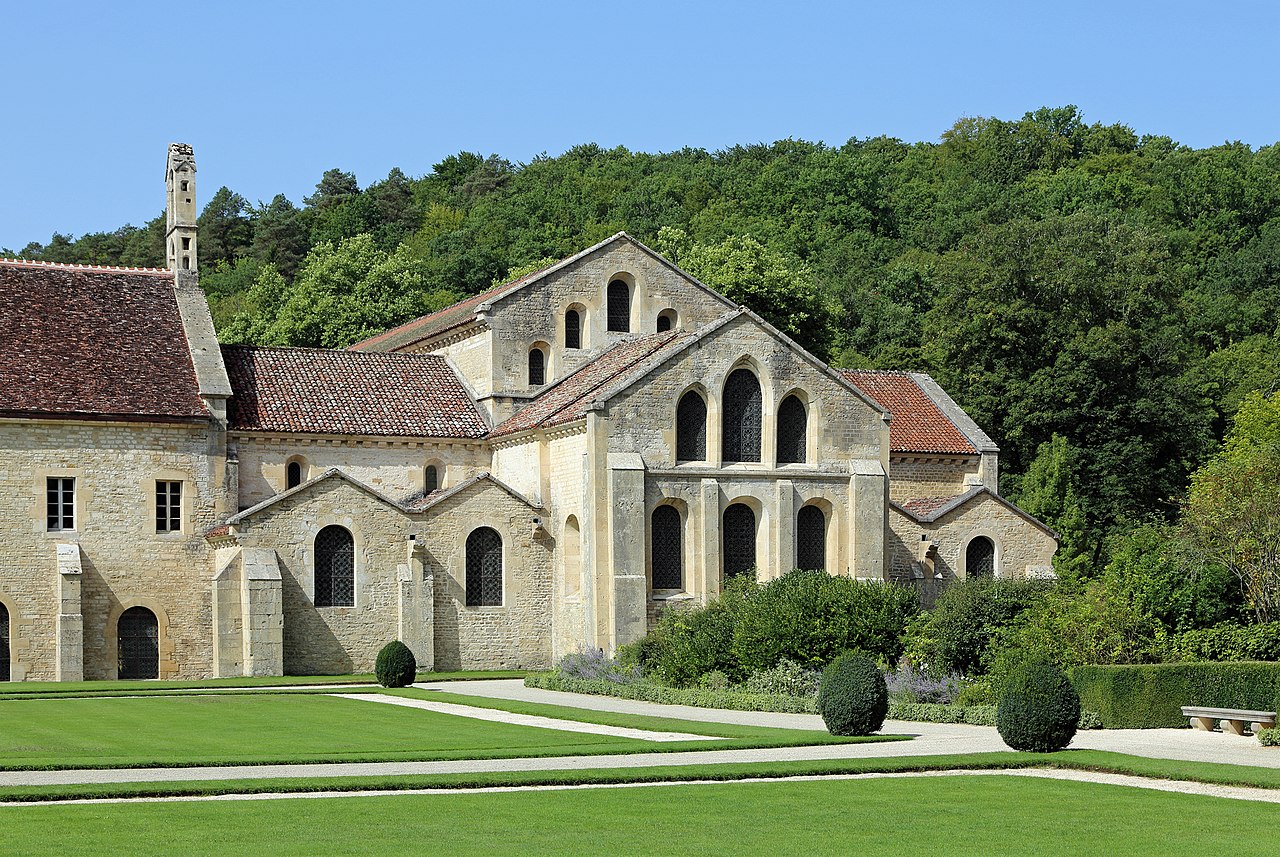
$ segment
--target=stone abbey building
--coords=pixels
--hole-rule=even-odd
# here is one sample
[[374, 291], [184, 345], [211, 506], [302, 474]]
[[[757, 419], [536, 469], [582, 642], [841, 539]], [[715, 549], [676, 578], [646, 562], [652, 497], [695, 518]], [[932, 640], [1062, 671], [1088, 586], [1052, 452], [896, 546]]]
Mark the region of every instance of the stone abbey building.
[[547, 268], [340, 351], [219, 345], [198, 280], [194, 158], [189, 146], [172, 145], [168, 161], [168, 269], [134, 269], [0, 260], [0, 679], [92, 679], [368, 672], [381, 645], [399, 637], [435, 669], [541, 667], [582, 644], [611, 650], [643, 635], [662, 610], [711, 598], [734, 574], [769, 579], [796, 567], [933, 588], [960, 577], [1049, 575], [1055, 535], [998, 494], [998, 448], [927, 375], [837, 370], [825, 365], [749, 310], [711, 290], [624, 233]]

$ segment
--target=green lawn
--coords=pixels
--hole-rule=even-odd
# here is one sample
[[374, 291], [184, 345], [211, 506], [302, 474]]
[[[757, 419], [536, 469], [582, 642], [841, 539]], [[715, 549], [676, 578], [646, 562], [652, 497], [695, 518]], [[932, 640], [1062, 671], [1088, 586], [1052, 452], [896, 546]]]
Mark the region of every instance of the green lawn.
[[543, 792], [157, 804], [16, 807], [0, 810], [6, 852], [26, 854], [319, 854], [625, 854], [648, 855], [717, 853], [764, 854], [990, 855], [995, 854], [1096, 855], [1273, 855], [1280, 806], [1100, 785], [993, 776], [958, 776], [931, 779], [719, 784]]
[[662, 720], [660, 728], [722, 736], [721, 740], [659, 743], [543, 728], [502, 724], [404, 707], [304, 693], [259, 693], [130, 698], [28, 698], [0, 701], [0, 769], [222, 765], [286, 762], [471, 759], [712, 749], [780, 745], [838, 740], [822, 734]]

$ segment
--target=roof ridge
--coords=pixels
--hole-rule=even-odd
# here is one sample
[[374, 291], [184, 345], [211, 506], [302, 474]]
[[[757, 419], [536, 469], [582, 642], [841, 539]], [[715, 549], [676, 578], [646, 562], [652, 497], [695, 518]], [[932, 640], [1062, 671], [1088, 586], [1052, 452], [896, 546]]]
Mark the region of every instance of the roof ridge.
[[49, 268], [69, 270], [113, 272], [140, 273], [156, 276], [172, 275], [174, 272], [166, 268], [98, 265], [90, 264], [55, 262], [39, 260], [31, 260], [6, 257], [0, 257], [0, 264], [39, 268]]
[[395, 359], [422, 359], [445, 360], [442, 356], [434, 353], [414, 352], [394, 352], [356, 351], [349, 348], [329, 348], [309, 346], [288, 346], [262, 345], [246, 343], [220, 343], [221, 348], [232, 348], [256, 351], [266, 351], [286, 353], [317, 353], [350, 356], [358, 356], [358, 359], [380, 357]]

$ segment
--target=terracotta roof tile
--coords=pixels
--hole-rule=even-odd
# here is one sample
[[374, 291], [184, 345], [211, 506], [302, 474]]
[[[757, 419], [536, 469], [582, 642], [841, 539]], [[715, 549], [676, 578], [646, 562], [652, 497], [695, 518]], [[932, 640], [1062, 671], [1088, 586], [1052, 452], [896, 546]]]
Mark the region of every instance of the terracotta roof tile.
[[919, 517], [928, 517], [940, 509], [956, 500], [958, 496], [965, 496], [963, 495], [946, 497], [935, 497], [915, 498], [903, 501], [897, 504], [903, 509]]
[[232, 429], [243, 431], [289, 432], [358, 435], [467, 438], [484, 437], [487, 427], [470, 396], [442, 356], [422, 354], [389, 354], [297, 348], [271, 348], [225, 345], [221, 348], [233, 389], [229, 416]]
[[155, 269], [114, 268], [0, 260], [0, 413], [95, 418], [191, 419], [208, 417], [201, 398], [175, 294], [172, 272]]
[[841, 370], [844, 377], [891, 413], [890, 446], [891, 452], [954, 454], [974, 455], [979, 451], [921, 388], [910, 374], [905, 372], [856, 370]]
[[564, 424], [583, 417], [592, 401], [608, 387], [621, 385], [648, 368], [650, 359], [661, 356], [657, 353], [679, 348], [693, 338], [693, 334], [682, 331], [671, 331], [639, 337], [619, 343], [548, 389], [510, 418], [495, 428], [492, 435], [500, 436], [534, 428], [544, 428]]

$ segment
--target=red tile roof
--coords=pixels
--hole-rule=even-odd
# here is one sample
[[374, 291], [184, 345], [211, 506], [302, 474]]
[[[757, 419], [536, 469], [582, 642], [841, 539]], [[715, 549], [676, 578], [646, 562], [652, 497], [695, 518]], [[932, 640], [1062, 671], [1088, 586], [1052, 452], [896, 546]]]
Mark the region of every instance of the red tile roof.
[[0, 414], [131, 419], [177, 419], [206, 418], [175, 294], [173, 274], [165, 270], [68, 265], [0, 259], [0, 410]]
[[903, 509], [918, 517], [927, 517], [931, 515], [956, 500], [958, 496], [966, 495], [957, 495], [948, 497], [936, 497], [916, 498], [903, 501], [897, 504]]
[[973, 455], [978, 453], [977, 448], [952, 422], [926, 393], [909, 373], [889, 371], [841, 370], [845, 378], [891, 413], [890, 452], [953, 454]]
[[693, 334], [682, 331], [671, 331], [639, 337], [619, 343], [548, 389], [510, 418], [494, 428], [493, 436], [500, 436], [534, 428], [545, 428], [568, 423], [584, 416], [589, 405], [606, 389], [623, 385], [648, 368], [650, 360], [682, 346], [694, 338]]
[[351, 351], [223, 345], [222, 351], [233, 389], [229, 418], [233, 430], [385, 436], [480, 438], [488, 429], [471, 398], [444, 358], [436, 355], [363, 353]]

